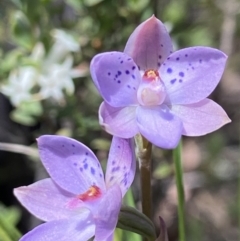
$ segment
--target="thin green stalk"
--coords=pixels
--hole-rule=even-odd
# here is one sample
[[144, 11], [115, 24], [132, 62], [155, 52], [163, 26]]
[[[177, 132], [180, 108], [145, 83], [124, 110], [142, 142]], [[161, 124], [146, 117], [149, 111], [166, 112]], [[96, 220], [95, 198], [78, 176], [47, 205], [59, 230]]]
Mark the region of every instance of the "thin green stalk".
[[144, 137], [139, 134], [135, 137], [135, 139], [137, 147], [137, 156], [139, 161], [141, 178], [141, 183], [142, 203], [142, 212], [150, 219], [151, 219], [152, 213], [152, 204], [151, 183], [151, 157], [152, 147], [151, 143], [147, 141]]
[[[237, 183], [238, 187], [237, 202], [238, 217], [238, 221], [239, 229], [240, 230], [240, 161], [239, 159], [239, 163], [238, 176], [238, 185]], [[239, 233], [239, 241], [240, 239], [240, 232]]]
[[185, 229], [184, 210], [184, 194], [183, 177], [183, 173], [181, 159], [181, 140], [180, 142], [176, 148], [176, 149], [173, 150], [173, 155], [175, 170], [175, 176], [177, 189], [178, 197], [178, 222], [179, 236], [179, 240], [181, 241], [185, 241]]

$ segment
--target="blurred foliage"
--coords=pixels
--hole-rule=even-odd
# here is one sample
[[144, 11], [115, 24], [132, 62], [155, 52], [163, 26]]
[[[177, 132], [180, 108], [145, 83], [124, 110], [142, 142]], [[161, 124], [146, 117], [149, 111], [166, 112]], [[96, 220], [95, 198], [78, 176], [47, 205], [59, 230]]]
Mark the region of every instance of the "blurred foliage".
[[18, 241], [21, 236], [21, 235], [17, 229], [16, 230], [15, 226], [18, 222], [20, 218], [20, 214], [18, 210], [14, 207], [7, 208], [2, 205], [0, 205], [0, 240], [3, 241]]

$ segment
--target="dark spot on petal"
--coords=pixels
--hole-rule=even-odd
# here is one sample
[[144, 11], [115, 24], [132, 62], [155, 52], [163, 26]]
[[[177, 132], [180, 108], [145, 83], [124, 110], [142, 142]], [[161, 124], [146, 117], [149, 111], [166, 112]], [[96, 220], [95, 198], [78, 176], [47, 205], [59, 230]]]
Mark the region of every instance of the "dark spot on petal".
[[65, 147], [63, 144], [62, 147]]
[[185, 54], [185, 57], [188, 57], [188, 54]]
[[175, 59], [177, 60], [178, 61], [179, 61], [179, 57]]
[[161, 44], [161, 47], [163, 47], [163, 44]]
[[83, 169], [81, 166], [79, 169], [82, 173]]
[[120, 148], [119, 144], [118, 147], [119, 148]]
[[179, 72], [179, 76], [184, 77], [184, 73], [183, 72]]
[[182, 79], [179, 79], [179, 83], [182, 83]]
[[192, 67], [192, 71], [193, 70], [196, 68]]
[[202, 59], [201, 60], [200, 58], [199, 63], [202, 63]]
[[102, 178], [102, 174], [100, 172], [99, 176]]
[[132, 78], [135, 79], [135, 75], [132, 75]]
[[118, 167], [113, 167], [111, 171], [112, 172], [116, 172], [120, 170], [120, 166], [116, 166]]
[[121, 83], [120, 79], [119, 81], [118, 79], [117, 83]]
[[109, 77], [111, 74], [109, 71], [108, 73]]
[[133, 70], [137, 67], [133, 66], [132, 69]]
[[72, 143], [72, 147], [75, 147], [74, 143], [73, 145]]
[[127, 74], [131, 73], [127, 70], [124, 72]]
[[170, 73], [168, 74], [172, 73], [172, 69], [170, 68], [168, 68], [167, 71], [167, 73]]
[[129, 61], [132, 59], [130, 58], [126, 59]]
[[77, 163], [74, 163], [74, 166], [77, 166]]
[[118, 75], [121, 75], [122, 74], [121, 71], [118, 71]]
[[173, 51], [170, 51], [170, 53], [173, 53]]
[[91, 171], [92, 175], [95, 175], [95, 169], [92, 167], [91, 166]]
[[84, 165], [84, 169], [87, 169], [88, 168], [88, 164], [86, 162]]
[[159, 59], [163, 58], [161, 57], [163, 56], [159, 55]]
[[114, 178], [113, 175], [110, 179], [110, 183]]
[[72, 152], [73, 155], [75, 155], [75, 152]]
[[170, 81], [172, 85], [173, 84], [175, 83], [177, 79], [175, 79], [177, 78], [173, 79]]
[[128, 88], [131, 88], [130, 85], [127, 85]]
[[158, 63], [158, 67], [162, 66], [161, 65], [161, 63]]
[[122, 64], [123, 62], [124, 61], [119, 62]]
[[137, 90], [135, 89], [137, 88], [133, 87], [134, 90]]
[[87, 158], [86, 157], [83, 161], [83, 163], [86, 163], [87, 162]]
[[168, 57], [167, 60], [170, 60], [170, 57]]

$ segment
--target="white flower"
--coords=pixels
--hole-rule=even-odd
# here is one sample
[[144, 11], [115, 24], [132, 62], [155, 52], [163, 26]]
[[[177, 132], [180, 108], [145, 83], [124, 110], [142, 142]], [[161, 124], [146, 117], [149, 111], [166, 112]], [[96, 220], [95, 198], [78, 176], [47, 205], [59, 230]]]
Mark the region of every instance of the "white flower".
[[[44, 45], [40, 42], [35, 45], [30, 56], [29, 56], [28, 60], [34, 64], [31, 66], [25, 66], [11, 72], [7, 84], [2, 86], [1, 90], [5, 95], [9, 96], [13, 105], [18, 106], [24, 101], [30, 101], [37, 97], [39, 99], [53, 98], [57, 101], [60, 101], [64, 99], [63, 90], [66, 90], [67, 94], [74, 94], [74, 84], [72, 78], [82, 77], [87, 74], [86, 70], [78, 68], [73, 69], [73, 58], [70, 52], [75, 52], [80, 50], [80, 45], [73, 37], [62, 30], [57, 29], [53, 31], [54, 43], [48, 54], [45, 53]], [[37, 84], [40, 88], [40, 92], [33, 96], [31, 93], [32, 87]]]
[[47, 63], [53, 62], [57, 62], [61, 61], [71, 52], [76, 52], [80, 51], [80, 45], [69, 33], [68, 35], [65, 31], [58, 29], [54, 29], [56, 30], [53, 30], [52, 34], [55, 40], [55, 41], [47, 57], [46, 62]]
[[27, 66], [28, 67], [22, 67], [17, 70], [13, 70], [10, 74], [8, 81], [9, 79], [9, 81], [7, 85], [2, 86], [1, 91], [1, 92], [9, 97], [11, 101], [14, 106], [18, 106], [24, 101], [30, 101], [32, 97], [31, 93], [31, 89], [34, 85], [37, 77], [37, 74], [35, 69], [36, 68]]
[[55, 44], [57, 44], [61, 45], [62, 48], [67, 49], [67, 50], [72, 52], [76, 52], [80, 50], [80, 46], [78, 42], [74, 39], [72, 35], [68, 34], [64, 31], [59, 29], [55, 29], [53, 32], [53, 35], [55, 39]]
[[62, 90], [64, 89], [66, 90], [68, 94], [72, 94], [74, 91], [74, 85], [71, 77], [72, 65], [73, 61], [72, 56], [68, 56], [63, 63], [64, 64], [53, 64], [48, 67], [45, 74], [41, 76], [39, 83], [40, 87], [41, 87], [40, 94], [43, 98], [47, 98], [51, 97], [59, 102], [62, 98], [63, 100], [63, 95]]

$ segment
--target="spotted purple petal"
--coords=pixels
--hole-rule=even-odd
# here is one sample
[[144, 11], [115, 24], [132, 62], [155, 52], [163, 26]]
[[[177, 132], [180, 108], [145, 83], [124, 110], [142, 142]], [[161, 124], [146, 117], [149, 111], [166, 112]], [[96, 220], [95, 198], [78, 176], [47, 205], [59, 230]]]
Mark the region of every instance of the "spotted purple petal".
[[154, 69], [158, 69], [163, 62], [172, 52], [172, 44], [171, 39], [163, 23], [154, 16], [151, 17], [137, 27], [131, 35], [126, 45], [124, 52], [133, 58], [135, 62], [140, 68], [142, 70]]
[[77, 195], [86, 192], [91, 185], [96, 185], [103, 190], [105, 190], [105, 186], [103, 174], [102, 169], [99, 162], [93, 152], [87, 147], [81, 143], [73, 139], [61, 136], [47, 135], [43, 135], [38, 140], [38, 144], [40, 156], [42, 162], [52, 179], [62, 188]]
[[68, 240], [75, 241], [86, 241], [93, 237], [95, 232], [95, 224], [92, 215], [89, 213], [81, 213], [71, 218], [67, 219], [56, 220], [54, 221], [48, 222], [38, 226], [34, 229], [22, 237], [19, 241], [64, 241]]
[[183, 135], [190, 136], [199, 136], [207, 134], [216, 130], [223, 126], [231, 121], [222, 107], [217, 104], [213, 101], [209, 99], [205, 99], [197, 103], [186, 105], [176, 105], [172, 106], [172, 112], [180, 118], [183, 124]]
[[132, 106], [121, 108], [112, 107], [105, 102], [103, 102], [100, 107], [99, 110], [99, 122], [102, 127], [109, 133], [113, 135], [115, 135], [122, 138], [128, 138], [132, 137], [138, 133], [138, 129], [136, 121], [136, 107]]
[[118, 219], [118, 215], [120, 211], [122, 199], [122, 194], [120, 189], [118, 185], [117, 185], [110, 187], [106, 194], [103, 198], [99, 206], [98, 212], [95, 218], [96, 228], [95, 233], [95, 237], [94, 241], [106, 241], [111, 240], [112, 235], [117, 224]]
[[137, 104], [137, 90], [139, 85], [140, 79], [140, 74], [136, 65], [131, 58], [127, 55], [123, 53], [119, 52], [108, 52], [102, 54], [96, 55], [91, 62], [90, 69], [93, 80], [95, 84], [105, 101], [110, 105], [114, 107], [124, 107], [124, 106]]
[[34, 215], [38, 218], [44, 221], [49, 221], [62, 219], [71, 217], [76, 211], [68, 208], [66, 204], [74, 197], [74, 195], [65, 191], [57, 186], [51, 179], [44, 179], [28, 186], [24, 186], [14, 189], [14, 193], [23, 206], [24, 206]]
[[160, 76], [164, 83], [171, 102], [173, 104], [189, 104], [198, 102], [209, 96], [218, 84], [223, 73], [227, 57], [224, 53], [216, 49], [211, 48], [207, 47], [192, 47], [177, 51], [170, 55], [161, 67], [160, 70]]
[[130, 186], [134, 178], [136, 166], [136, 162], [134, 157], [133, 154], [133, 144], [131, 139], [124, 139], [116, 137], [113, 137], [111, 146], [108, 159], [106, 174], [106, 186], [108, 187], [112, 186], [116, 184], [120, 186], [122, 193], [123, 197]]
[[162, 105], [157, 107], [137, 107], [137, 120], [139, 129], [141, 134], [148, 140], [155, 145], [164, 148], [168, 149], [172, 149], [176, 147], [180, 139], [182, 132], [182, 125], [181, 121], [177, 116], [173, 115], [170, 111], [166, 106]]

